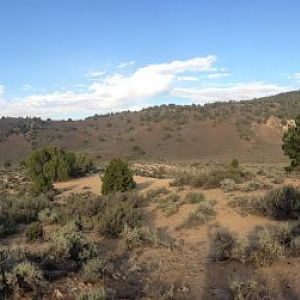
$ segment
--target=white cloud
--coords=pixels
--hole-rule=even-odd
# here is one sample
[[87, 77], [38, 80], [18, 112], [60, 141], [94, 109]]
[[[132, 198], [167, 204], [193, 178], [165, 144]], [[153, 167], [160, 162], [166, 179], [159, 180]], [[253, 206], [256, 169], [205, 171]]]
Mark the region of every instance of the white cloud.
[[[0, 86], [0, 114], [5, 115], [18, 116], [65, 117], [84, 116], [111, 111], [117, 111], [130, 109], [144, 106], [148, 103], [150, 99], [167, 96], [172, 96], [189, 99], [188, 101], [202, 103], [217, 100], [233, 100], [248, 99], [278, 93], [286, 90], [286, 88], [261, 82], [235, 84], [227, 86], [221, 86], [202, 88], [195, 88], [194, 82], [192, 87], [188, 87], [189, 81], [193, 81], [201, 73], [207, 73], [214, 74], [219, 70], [215, 67], [216, 57], [212, 55], [204, 57], [198, 57], [188, 60], [178, 60], [167, 63], [156, 64], [152, 64], [139, 68], [129, 75], [125, 75], [121, 73], [110, 74], [106, 74], [102, 71], [89, 71], [89, 76], [95, 76], [95, 78], [101, 78], [101, 81], [92, 82], [87, 85], [79, 85], [80, 90], [65, 90], [55, 91], [51, 93], [37, 94], [33, 94], [22, 98], [12, 99], [5, 99], [4, 94], [4, 87]], [[225, 70], [218, 69], [224, 74]], [[180, 84], [185, 83], [184, 89]]]
[[96, 70], [90, 70], [84, 75], [88, 78], [98, 78], [104, 76], [106, 73], [106, 71]]
[[[146, 99], [166, 93], [170, 91], [177, 75], [187, 72], [203, 72], [212, 70], [216, 57], [211, 55], [206, 57], [199, 57], [184, 61], [174, 61], [169, 63], [157, 64], [152, 64], [138, 69], [128, 77], [121, 74], [106, 75], [101, 82], [96, 82], [89, 85], [85, 92], [62, 91], [38, 95], [31, 95], [21, 99], [15, 99], [7, 102], [1, 113], [8, 115], [20, 116], [29, 115], [37, 115], [45, 117], [52, 117], [59, 114], [63, 114], [86, 111], [91, 113], [127, 109], [134, 106], [140, 105]], [[98, 76], [103, 75], [98, 72], [92, 70], [89, 74]]]
[[130, 61], [124, 62], [119, 64], [117, 67], [120, 68], [124, 68], [135, 65], [136, 63], [136, 62], [132, 60]]
[[193, 102], [202, 104], [204, 103], [218, 101], [239, 100], [243, 100], [252, 99], [258, 97], [262, 97], [276, 94], [287, 91], [288, 89], [287, 87], [283, 87], [273, 84], [269, 84], [262, 82], [254, 82], [250, 83], [242, 83], [234, 84], [226, 86], [221, 86], [198, 89], [194, 88], [175, 88], [170, 92], [173, 96], [191, 99]]
[[6, 101], [4, 99], [4, 91], [5, 87], [2, 85], [0, 85], [0, 112], [3, 111], [6, 106]]
[[21, 85], [21, 89], [24, 91], [30, 91], [32, 89], [32, 85], [28, 84], [29, 83], [25, 83]]
[[193, 76], [180, 76], [176, 78], [178, 79], [176, 80], [181, 81], [198, 81], [198, 78]]
[[299, 81], [300, 81], [300, 71], [299, 73], [295, 73], [289, 76], [289, 79], [293, 79]]
[[6, 88], [2, 85], [0, 85], [0, 99], [3, 97], [4, 93], [4, 88]]
[[207, 78], [212, 79], [219, 79], [221, 78], [230, 76], [230, 73], [226, 72], [220, 72], [218, 73], [214, 73], [207, 75]]

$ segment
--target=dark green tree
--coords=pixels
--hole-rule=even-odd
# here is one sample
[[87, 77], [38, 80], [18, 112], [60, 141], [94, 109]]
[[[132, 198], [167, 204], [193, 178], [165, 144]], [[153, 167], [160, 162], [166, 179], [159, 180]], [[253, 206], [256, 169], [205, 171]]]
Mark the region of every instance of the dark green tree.
[[26, 165], [28, 173], [32, 180], [33, 184], [33, 190], [35, 194], [46, 192], [52, 188], [53, 182], [65, 180], [71, 177], [73, 177], [88, 171], [92, 165], [92, 162], [89, 157], [85, 154], [79, 154], [71, 152], [67, 152], [63, 150], [53, 146], [47, 146], [40, 149], [34, 150], [27, 160]]
[[110, 163], [108, 167], [106, 168], [104, 176], [102, 178], [102, 194], [106, 195], [107, 194], [117, 192], [119, 191], [122, 192], [135, 188], [136, 184], [133, 178], [133, 173], [130, 169], [127, 162], [120, 159], [113, 159]]
[[235, 169], [239, 168], [239, 161], [235, 158], [231, 161], [230, 166], [231, 167]]
[[290, 161], [290, 165], [286, 168], [288, 172], [297, 169], [299, 169], [300, 161], [300, 114], [296, 119], [295, 121], [296, 125], [295, 127], [290, 127], [287, 132], [283, 135], [283, 139], [282, 149], [285, 155], [289, 157]]

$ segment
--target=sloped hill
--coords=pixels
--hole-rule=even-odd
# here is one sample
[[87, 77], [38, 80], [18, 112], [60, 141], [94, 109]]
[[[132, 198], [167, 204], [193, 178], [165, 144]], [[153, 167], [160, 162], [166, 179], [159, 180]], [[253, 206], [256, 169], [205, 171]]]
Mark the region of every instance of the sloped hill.
[[281, 140], [282, 132], [296, 115], [300, 113], [300, 92], [296, 91], [250, 101], [215, 103], [202, 106], [198, 105], [181, 106], [175, 105], [164, 105], [147, 108], [137, 112], [126, 112], [103, 115], [95, 115], [84, 120], [74, 121], [70, 119], [65, 121], [42, 120], [38, 118], [1, 118], [0, 123], [0, 161], [21, 161], [33, 149], [47, 144], [51, 144], [78, 151], [86, 151], [92, 154], [97, 160], [106, 160], [117, 155], [131, 159], [176, 160], [228, 160], [235, 157], [245, 162], [273, 162], [282, 161]]

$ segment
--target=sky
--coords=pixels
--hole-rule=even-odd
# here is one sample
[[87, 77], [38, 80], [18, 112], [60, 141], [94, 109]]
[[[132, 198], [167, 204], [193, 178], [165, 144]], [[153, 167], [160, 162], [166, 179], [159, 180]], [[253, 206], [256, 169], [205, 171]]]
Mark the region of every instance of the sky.
[[242, 100], [300, 89], [300, 37], [299, 30], [300, 0], [253, 0], [249, 1], [233, 0], [46, 0], [0, 0], [0, 116], [35, 116], [58, 119], [71, 117], [77, 119], [113, 111], [137, 110], [147, 106], [172, 103], [179, 104], [201, 104], [217, 101]]

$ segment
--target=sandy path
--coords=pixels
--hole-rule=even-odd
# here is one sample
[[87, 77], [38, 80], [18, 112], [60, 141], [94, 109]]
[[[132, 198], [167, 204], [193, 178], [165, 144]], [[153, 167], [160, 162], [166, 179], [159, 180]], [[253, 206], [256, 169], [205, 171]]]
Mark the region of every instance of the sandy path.
[[[61, 196], [66, 196], [72, 193], [82, 193], [86, 191], [89, 191], [97, 195], [100, 194], [102, 182], [98, 174], [92, 176], [81, 178], [70, 180], [68, 181], [55, 183], [54, 186], [57, 190], [63, 191]], [[135, 176], [134, 179], [137, 184], [137, 190], [142, 192], [146, 192], [152, 189], [169, 188], [170, 179], [159, 179], [137, 176]]]

